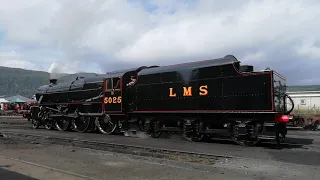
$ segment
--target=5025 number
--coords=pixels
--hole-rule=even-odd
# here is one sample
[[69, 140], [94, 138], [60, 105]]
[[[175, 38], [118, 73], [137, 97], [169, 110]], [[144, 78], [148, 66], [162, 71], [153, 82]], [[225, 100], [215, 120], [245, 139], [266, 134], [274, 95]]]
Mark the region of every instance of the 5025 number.
[[105, 97], [104, 100], [104, 104], [108, 104], [109, 102], [109, 104], [120, 103], [122, 102], [122, 97], [120, 96], [116, 97]]

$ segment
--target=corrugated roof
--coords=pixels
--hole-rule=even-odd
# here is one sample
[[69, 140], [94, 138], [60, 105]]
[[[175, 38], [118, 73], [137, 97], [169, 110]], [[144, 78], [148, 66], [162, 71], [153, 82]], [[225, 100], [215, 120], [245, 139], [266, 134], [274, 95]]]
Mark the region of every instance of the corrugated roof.
[[0, 98], [0, 103], [8, 102], [6, 99], [2, 98]]
[[25, 103], [29, 101], [27, 101], [19, 99], [21, 98], [18, 98], [10, 100], [10, 103]]
[[11, 101], [13, 101], [17, 99], [27, 102], [33, 101], [33, 100], [20, 95], [15, 95], [17, 96], [6, 97], [5, 99], [10, 102]]

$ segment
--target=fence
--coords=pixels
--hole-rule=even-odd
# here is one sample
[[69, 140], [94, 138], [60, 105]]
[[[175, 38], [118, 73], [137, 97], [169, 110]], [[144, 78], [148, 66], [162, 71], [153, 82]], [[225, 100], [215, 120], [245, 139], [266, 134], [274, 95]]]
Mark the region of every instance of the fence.
[[301, 105], [296, 105], [296, 106], [292, 112], [292, 114], [313, 114], [317, 115], [318, 113], [320, 116], [320, 107], [319, 107], [314, 104], [313, 106], [308, 106], [306, 109], [305, 105], [302, 109], [300, 106]]

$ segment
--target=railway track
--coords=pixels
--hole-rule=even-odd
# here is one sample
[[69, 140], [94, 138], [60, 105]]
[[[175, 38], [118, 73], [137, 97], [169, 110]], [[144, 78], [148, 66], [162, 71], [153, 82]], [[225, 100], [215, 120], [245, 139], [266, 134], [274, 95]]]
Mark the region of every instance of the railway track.
[[239, 157], [221, 155], [204, 153], [195, 152], [189, 151], [185, 151], [170, 149], [159, 148], [143, 146], [122, 144], [114, 143], [110, 143], [77, 139], [54, 136], [47, 136], [15, 132], [5, 131], [0, 133], [3, 138], [7, 138], [18, 139], [36, 144], [40, 143], [45, 144], [71, 145], [75, 147], [86, 148], [101, 150], [112, 152], [128, 154], [143, 156], [161, 158], [169, 160], [175, 160], [187, 162], [191, 163], [204, 164], [211, 165], [209, 164], [214, 164], [219, 161], [228, 159], [228, 160], [237, 158]]
[[[31, 125], [29, 124], [31, 123], [24, 119], [9, 119], [5, 120], [0, 118], [0, 125], [3, 124], [6, 128], [8, 125], [9, 129], [15, 129], [28, 126]], [[291, 140], [287, 138], [286, 142], [283, 142], [282, 145], [285, 146], [303, 146], [306, 144], [301, 144], [298, 142], [292, 142], [292, 140]], [[227, 138], [219, 138], [215, 137], [211, 139], [214, 141], [228, 141], [233, 142], [233, 141]], [[292, 130], [290, 129], [291, 132], [299, 131], [301, 132], [305, 131], [308, 132], [307, 130], [303, 130], [300, 128], [293, 128]], [[262, 144], [270, 144], [274, 145], [277, 143], [273, 141], [263, 141]], [[71, 132], [74, 133], [76, 132]], [[310, 132], [312, 132], [311, 130]], [[12, 125], [14, 126], [11, 126]], [[289, 140], [289, 143], [288, 141]]]
[[30, 121], [29, 123], [27, 119], [24, 119], [20, 117], [6, 117], [0, 116], [0, 125], [30, 125]]
[[31, 124], [27, 122], [15, 121], [10, 121], [12, 122], [8, 121], [10, 122], [6, 121], [0, 121], [0, 124], [11, 125], [27, 125]]
[[[25, 119], [21, 118], [19, 119], [15, 117], [11, 119], [10, 118], [6, 119], [2, 119], [0, 115], [0, 124], [4, 127], [9, 127], [4, 129], [8, 132], [9, 130], [10, 129], [19, 129], [24, 127], [31, 126], [30, 122], [29, 122]], [[298, 134], [292, 139], [293, 138], [289, 136], [289, 138], [287, 137], [286, 141], [281, 144], [284, 148], [288, 147], [292, 148], [299, 147], [312, 147], [316, 146], [313, 143], [307, 142], [307, 144], [304, 142], [299, 142], [302, 140], [296, 137], [300, 135]], [[107, 143], [105, 143], [98, 141], [88, 141], [82, 140], [88, 143], [80, 143], [83, 147], [83, 145], [91, 146], [94, 146], [94, 144], [101, 144], [98, 146], [100, 146]], [[262, 147], [271, 146], [275, 146], [276, 142], [272, 141], [264, 141], [258, 146], [264, 146]], [[212, 141], [216, 142], [220, 141], [227, 142], [233, 143], [231, 142], [234, 142], [229, 139], [223, 138], [218, 138], [216, 137], [211, 139]], [[62, 140], [62, 143], [67, 138], [59, 137], [54, 137], [58, 135], [49, 135], [47, 139], [51, 139], [49, 138], [50, 136], [52, 140], [57, 139], [56, 141], [58, 141], [58, 139]], [[298, 132], [299, 130], [301, 133], [300, 134], [304, 131], [308, 132], [309, 131], [305, 130], [300, 131], [301, 130], [297, 128], [293, 128], [296, 130], [289, 130], [294, 133], [291, 133], [291, 136], [295, 134], [294, 132]], [[29, 137], [34, 136], [45, 137], [42, 135], [33, 135], [29, 134]], [[71, 138], [68, 140], [73, 139], [71, 140], [75, 143], [80, 144], [77, 142], [73, 141], [76, 140]], [[123, 144], [123, 147], [127, 146], [128, 148], [131, 145], [127, 145]], [[12, 131], [12, 133], [17, 133], [17, 131]], [[305, 138], [305, 136], [301, 136], [301, 138]], [[21, 134], [27, 133], [29, 132], [24, 132]], [[74, 137], [72, 138], [77, 138], [78, 137]], [[306, 136], [310, 136], [312, 135], [308, 135]], [[74, 133], [76, 132], [71, 132]]]

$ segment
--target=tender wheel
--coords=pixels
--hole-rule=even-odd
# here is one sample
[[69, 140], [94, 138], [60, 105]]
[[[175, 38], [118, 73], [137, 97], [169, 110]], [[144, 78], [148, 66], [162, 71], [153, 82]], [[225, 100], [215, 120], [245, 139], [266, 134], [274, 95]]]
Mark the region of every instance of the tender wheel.
[[64, 119], [57, 119], [55, 123], [56, 128], [60, 131], [65, 131], [69, 128], [71, 123], [70, 122], [68, 119], [62, 118]]
[[233, 138], [232, 137], [233, 141], [242, 146], [248, 146], [248, 147], [257, 145], [260, 141], [261, 140], [256, 139], [258, 140], [240, 140]]
[[108, 134], [108, 135], [112, 134], [116, 129], [117, 127], [117, 122], [111, 119], [107, 114], [105, 118], [99, 118], [97, 117], [95, 121], [97, 129], [103, 134]]
[[154, 119], [152, 120], [141, 123], [141, 127], [142, 125], [143, 123], [143, 127], [140, 128], [143, 129], [144, 132], [149, 135], [153, 138], [159, 138], [163, 132], [159, 130], [160, 125], [160, 121]]
[[75, 131], [80, 132], [86, 132], [88, 129], [90, 125], [90, 117], [79, 116], [81, 117], [78, 118], [73, 120], [72, 123], [73, 126]]
[[158, 130], [160, 129], [160, 121], [153, 121], [152, 124], [153, 127], [151, 133], [150, 131], [150, 136], [153, 138], [158, 138], [162, 135], [160, 134], [163, 134], [163, 131]]
[[202, 129], [202, 122], [200, 121], [196, 121], [192, 122], [188, 121], [186, 121], [183, 123], [182, 134], [183, 138], [187, 140], [188, 141], [198, 142], [202, 140], [205, 136], [205, 135], [200, 133]]
[[243, 124], [241, 123], [230, 123], [229, 126], [232, 140], [238, 144], [238, 145], [245, 146], [253, 146], [257, 145], [260, 141], [259, 137], [258, 139], [258, 135], [259, 135], [263, 132], [264, 128], [263, 124], [258, 123], [254, 122], [250, 122], [248, 123]]

